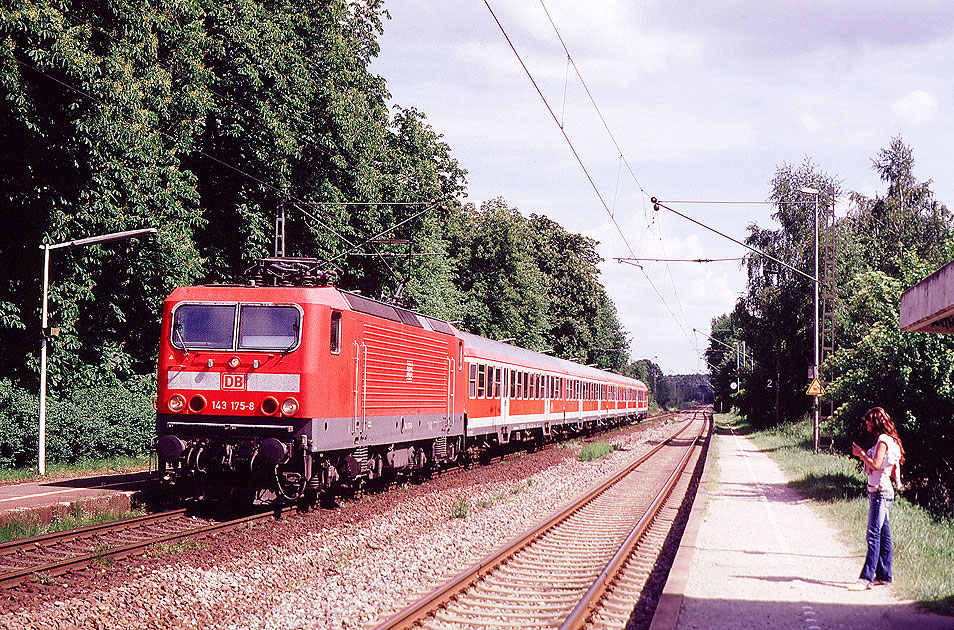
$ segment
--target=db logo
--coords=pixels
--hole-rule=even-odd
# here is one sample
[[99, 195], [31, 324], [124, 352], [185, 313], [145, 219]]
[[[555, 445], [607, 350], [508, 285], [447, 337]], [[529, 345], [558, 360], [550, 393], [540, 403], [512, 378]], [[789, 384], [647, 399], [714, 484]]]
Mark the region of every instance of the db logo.
[[246, 377], [242, 374], [222, 374], [222, 390], [246, 390]]

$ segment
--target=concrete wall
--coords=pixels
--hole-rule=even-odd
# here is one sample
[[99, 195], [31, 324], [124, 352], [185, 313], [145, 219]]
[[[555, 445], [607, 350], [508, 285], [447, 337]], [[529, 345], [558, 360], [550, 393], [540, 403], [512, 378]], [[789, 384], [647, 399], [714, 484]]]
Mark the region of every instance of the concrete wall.
[[904, 292], [900, 302], [900, 326], [902, 330], [910, 332], [925, 332], [954, 333], [954, 261], [946, 265], [933, 274]]

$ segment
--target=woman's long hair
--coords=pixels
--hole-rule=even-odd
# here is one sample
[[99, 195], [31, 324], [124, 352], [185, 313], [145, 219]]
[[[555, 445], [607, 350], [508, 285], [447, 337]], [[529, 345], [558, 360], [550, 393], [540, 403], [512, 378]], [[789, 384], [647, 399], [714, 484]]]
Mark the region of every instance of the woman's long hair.
[[896, 441], [900, 449], [901, 455], [900, 462], [903, 463], [905, 459], [905, 452], [897, 430], [891, 418], [883, 408], [879, 407], [875, 407], [868, 410], [863, 417], [863, 421], [871, 421], [871, 428], [870, 433], [872, 437], [876, 439], [882, 434], [886, 434]]

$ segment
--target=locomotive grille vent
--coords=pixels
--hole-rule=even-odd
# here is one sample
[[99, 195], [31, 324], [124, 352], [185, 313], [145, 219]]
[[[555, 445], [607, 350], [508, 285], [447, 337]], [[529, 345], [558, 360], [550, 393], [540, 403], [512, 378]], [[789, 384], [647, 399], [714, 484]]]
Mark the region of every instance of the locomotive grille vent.
[[446, 458], [447, 450], [447, 440], [446, 436], [442, 436], [437, 438], [434, 445], [434, 453], [436, 458], [441, 459]]

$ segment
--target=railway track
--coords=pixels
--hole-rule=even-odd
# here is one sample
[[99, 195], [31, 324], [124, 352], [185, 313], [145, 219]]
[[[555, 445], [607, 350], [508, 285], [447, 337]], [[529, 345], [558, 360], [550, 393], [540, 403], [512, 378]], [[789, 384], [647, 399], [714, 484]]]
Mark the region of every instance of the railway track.
[[693, 412], [676, 432], [609, 479], [585, 492], [580, 498], [436, 590], [379, 625], [376, 630], [389, 630], [418, 627], [445, 630], [486, 627], [539, 628], [625, 627], [683, 498], [672, 491], [681, 482], [688, 485], [692, 464], [698, 457], [709, 425], [708, 414]]
[[26, 581], [47, 579], [96, 564], [107, 564], [112, 560], [144, 552], [153, 545], [188, 539], [196, 539], [243, 526], [256, 521], [274, 518], [275, 511], [258, 513], [220, 522], [190, 516], [183, 508], [113, 522], [7, 542], [0, 544], [0, 588], [12, 588]]
[[[189, 539], [196, 539], [237, 528], [252, 522], [274, 518], [277, 513], [273, 510], [224, 521], [218, 521], [190, 516], [185, 508], [174, 510], [8, 542], [0, 543], [0, 588], [12, 588], [26, 581], [47, 579], [96, 564], [107, 564], [112, 560], [144, 552], [154, 545]], [[297, 508], [289, 505], [279, 513], [291, 512]], [[661, 419], [671, 414], [662, 414], [649, 419]]]

